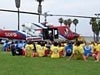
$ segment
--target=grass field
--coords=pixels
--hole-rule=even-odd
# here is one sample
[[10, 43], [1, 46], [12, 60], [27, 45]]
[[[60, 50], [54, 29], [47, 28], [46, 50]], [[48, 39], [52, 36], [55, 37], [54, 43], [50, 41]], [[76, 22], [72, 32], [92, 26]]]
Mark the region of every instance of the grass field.
[[5, 52], [1, 52], [0, 50], [0, 75], [100, 75], [100, 62], [95, 62], [93, 61], [95, 60], [91, 59], [87, 62], [85, 62], [81, 60], [74, 60], [68, 61], [67, 58], [63, 57], [65, 58], [56, 59], [52, 59], [49, 57], [38, 57], [32, 58], [21, 56], [13, 56], [9, 53]]

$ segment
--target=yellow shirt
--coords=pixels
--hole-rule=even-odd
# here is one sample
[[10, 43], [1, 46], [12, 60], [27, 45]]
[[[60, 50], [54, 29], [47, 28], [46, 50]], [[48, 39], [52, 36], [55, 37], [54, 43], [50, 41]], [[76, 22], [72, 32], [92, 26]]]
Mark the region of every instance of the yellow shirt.
[[92, 49], [92, 54], [94, 51], [94, 46], [95, 45], [91, 44], [90, 45]]
[[33, 44], [26, 44], [25, 48], [27, 52], [28, 51], [33, 51], [34, 47]]
[[51, 53], [51, 58], [59, 58], [60, 57], [59, 54], [59, 47], [55, 46], [53, 46], [51, 47], [52, 55]]
[[84, 47], [83, 46], [86, 44], [82, 43], [84, 44], [80, 44], [80, 46]]
[[82, 46], [74, 46], [73, 49], [73, 53], [76, 53], [78, 50], [79, 53], [83, 53], [84, 51]]
[[45, 50], [48, 49], [44, 46], [38, 45], [36, 45], [37, 52], [39, 56], [44, 56], [45, 54]]
[[33, 44], [28, 44], [25, 46], [26, 54], [24, 55], [31, 57], [33, 56], [33, 51], [34, 47]]
[[64, 47], [60, 46], [62, 47], [59, 47], [59, 52], [64, 51]]
[[100, 44], [99, 44], [95, 46], [96, 50], [96, 51], [100, 51]]

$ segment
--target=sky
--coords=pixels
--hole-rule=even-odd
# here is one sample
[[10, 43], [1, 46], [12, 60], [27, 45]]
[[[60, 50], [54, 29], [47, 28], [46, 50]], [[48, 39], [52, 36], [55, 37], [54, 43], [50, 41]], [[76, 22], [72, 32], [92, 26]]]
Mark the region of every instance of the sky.
[[[72, 15], [89, 16], [96, 16], [93, 14], [100, 13], [100, 0], [44, 0], [42, 3], [42, 13], [47, 12], [49, 13], [47, 14], [63, 15]], [[75, 18], [79, 20], [79, 22], [77, 26], [77, 33], [81, 34], [79, 35], [88, 36], [93, 36], [92, 30], [91, 29], [91, 25], [89, 23], [90, 19], [85, 18], [71, 17], [65, 17], [61, 16], [61, 17], [60, 16], [58, 17], [47, 17], [48, 24], [49, 23], [55, 25], [59, 25], [58, 19], [61, 18], [62, 17], [63, 19], [68, 19], [70, 18], [71, 20], [75, 19]], [[18, 24], [17, 17], [17, 13], [9, 12], [0, 11], [0, 29], [10, 29], [15, 30], [19, 29], [17, 28]], [[38, 2], [35, 0], [21, 0], [21, 4], [20, 9], [22, 11], [36, 12], [37, 13]], [[21, 25], [25, 23], [31, 23], [36, 22], [34, 23], [38, 22], [38, 16], [29, 14], [20, 14], [20, 27], [21, 29]], [[13, 10], [17, 10], [16, 6], [15, 5], [15, 0], [0, 0], [0, 9], [6, 9]], [[71, 25], [71, 29], [73, 32], [75, 27], [72, 23]], [[41, 16], [41, 22], [44, 22], [44, 18], [45, 17]]]

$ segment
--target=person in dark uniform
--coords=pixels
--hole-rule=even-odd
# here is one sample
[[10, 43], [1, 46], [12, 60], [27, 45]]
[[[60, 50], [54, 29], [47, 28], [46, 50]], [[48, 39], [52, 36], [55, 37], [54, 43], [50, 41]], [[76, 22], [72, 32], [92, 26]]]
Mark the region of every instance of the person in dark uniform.
[[51, 32], [49, 35], [49, 39], [52, 43], [54, 41], [53, 34]]
[[16, 54], [16, 47], [14, 42], [12, 42], [10, 47], [12, 55], [15, 56]]

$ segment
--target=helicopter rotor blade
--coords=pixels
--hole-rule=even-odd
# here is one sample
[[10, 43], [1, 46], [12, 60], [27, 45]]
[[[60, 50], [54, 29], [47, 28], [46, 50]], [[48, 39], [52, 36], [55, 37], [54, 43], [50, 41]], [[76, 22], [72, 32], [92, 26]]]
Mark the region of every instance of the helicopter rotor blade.
[[[78, 16], [74, 15], [60, 15], [50, 14], [46, 14], [47, 17], [48, 16], [61, 16], [68, 17], [72, 17], [85, 18], [93, 18], [100, 19], [99, 17], [95, 17], [85, 16], [80, 16], [76, 15]], [[41, 14], [32, 12], [20, 11], [19, 12], [19, 13], [30, 14], [35, 15], [39, 15], [46, 16], [43, 14]], [[10, 10], [0, 9], [0, 11], [10, 12], [14, 12], [16, 13], [19, 11], [14, 10]]]
[[93, 18], [100, 19], [99, 17], [95, 17], [85, 16], [81, 16], [69, 15], [59, 15], [47, 14], [47, 16], [61, 16], [70, 17], [74, 17], [85, 18]]
[[[30, 14], [37, 15], [41, 15], [37, 13], [36, 13], [23, 11], [19, 11], [20, 12], [18, 13]], [[12, 10], [10, 10], [0, 9], [0, 11], [11, 12], [13, 12], [17, 13], [18, 11]]]

